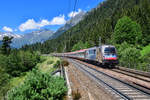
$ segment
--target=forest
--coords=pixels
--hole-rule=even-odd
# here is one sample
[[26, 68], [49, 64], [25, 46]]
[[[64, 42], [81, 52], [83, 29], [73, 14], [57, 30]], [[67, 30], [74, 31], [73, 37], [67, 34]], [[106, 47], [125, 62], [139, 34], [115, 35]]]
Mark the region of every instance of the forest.
[[148, 0], [130, 0], [132, 1], [126, 0], [106, 0], [102, 3], [101, 3], [95, 8], [88, 12], [84, 19], [57, 38], [55, 39], [45, 41], [47, 42], [42, 43], [38, 43], [31, 45], [26, 45], [21, 49], [24, 50], [39, 51], [44, 54], [54, 52], [66, 52], [79, 49], [91, 47], [100, 45], [99, 44], [99, 38], [101, 38], [102, 45], [103, 44], [111, 44], [116, 46], [117, 48], [119, 58], [120, 62], [120, 65], [130, 67], [135, 67], [138, 69], [145, 70], [149, 70], [150, 62], [149, 64], [150, 58], [150, 44], [149, 46], [150, 40], [150, 1]]
[[[55, 52], [67, 52], [97, 46], [99, 45], [99, 38], [101, 38], [101, 44], [111, 44], [116, 46], [119, 59], [120, 66], [126, 67], [133, 68], [144, 71], [150, 71], [150, 11], [150, 0], [106, 0], [102, 3], [101, 3], [95, 8], [90, 11], [88, 11], [84, 19], [58, 37], [54, 39], [48, 40], [43, 43], [38, 43], [31, 45], [26, 45], [19, 49], [15, 49], [10, 47], [11, 41], [13, 38], [8, 37], [4, 37], [2, 41], [3, 43], [0, 49], [0, 99], [8, 93], [9, 100], [18, 100], [26, 98], [29, 93], [33, 93], [33, 95], [27, 98], [31, 100], [39, 99], [45, 100], [49, 98], [56, 100], [62, 98], [65, 94], [67, 90], [64, 84], [65, 83], [62, 78], [58, 78], [50, 77], [49, 74], [44, 74], [38, 71], [36, 65], [44, 61], [39, 54], [47, 54]], [[13, 86], [9, 83], [15, 78], [18, 82], [28, 79], [24, 84], [20, 85], [15, 89], [8, 92]], [[59, 88], [62, 88], [62, 91], [59, 92]], [[37, 88], [35, 86], [38, 81]], [[54, 91], [57, 87], [58, 91]], [[15, 98], [15, 95], [18, 95], [17, 98]], [[50, 86], [54, 83], [53, 87]], [[39, 96], [40, 93], [43, 96]], [[19, 96], [18, 94], [22, 94]]]
[[0, 99], [2, 99], [2, 95], [3, 97], [6, 93], [11, 87], [10, 83], [9, 85], [11, 79], [15, 77], [23, 76], [25, 73], [35, 67], [35, 66], [39, 61], [40, 63], [40, 57], [37, 53], [28, 51], [24, 51], [13, 49], [11, 49], [10, 45], [13, 38], [7, 37], [8, 36], [4, 37], [2, 41], [3, 43], [0, 49]]
[[[54, 61], [49, 60], [50, 57], [46, 58], [48, 59], [42, 57], [39, 52], [25, 51], [21, 50], [12, 48], [10, 46], [11, 43], [13, 38], [11, 37], [5, 36], [2, 41], [3, 42], [0, 48], [0, 100], [45, 100], [52, 99], [50, 100], [62, 99], [66, 93], [67, 89], [65, 84], [65, 80], [61, 77], [54, 77], [50, 75], [51, 71], [54, 71], [60, 65], [60, 61], [57, 61], [55, 64]], [[47, 64], [49, 64], [46, 66], [50, 66], [52, 63], [55, 68], [46, 69], [47, 72], [41, 71], [45, 69], [44, 68], [40, 68], [39, 64], [44, 63], [48, 60]]]

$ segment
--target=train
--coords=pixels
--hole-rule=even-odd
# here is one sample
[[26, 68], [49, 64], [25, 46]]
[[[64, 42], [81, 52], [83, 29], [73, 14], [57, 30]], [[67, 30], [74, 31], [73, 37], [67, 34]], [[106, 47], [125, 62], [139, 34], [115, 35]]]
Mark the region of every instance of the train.
[[117, 53], [115, 46], [111, 45], [101, 45], [101, 46], [89, 48], [76, 51], [72, 52], [62, 53], [53, 54], [56, 56], [67, 57], [75, 59], [79, 59], [80, 60], [94, 63], [109, 67], [111, 67], [111, 68], [116, 66], [119, 62], [118, 60]]

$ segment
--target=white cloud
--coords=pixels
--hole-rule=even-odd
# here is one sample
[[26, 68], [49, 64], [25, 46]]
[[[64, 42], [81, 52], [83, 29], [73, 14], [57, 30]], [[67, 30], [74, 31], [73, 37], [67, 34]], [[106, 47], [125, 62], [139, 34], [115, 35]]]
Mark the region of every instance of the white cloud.
[[28, 19], [27, 21], [19, 26], [19, 30], [22, 31], [33, 29], [36, 29], [40, 27], [36, 24], [39, 24], [35, 22], [34, 19]]
[[41, 20], [41, 21], [38, 25], [41, 27], [48, 25], [49, 25], [50, 22], [48, 20], [45, 19]]
[[69, 16], [70, 18], [75, 16], [81, 12], [83, 10], [79, 9], [78, 10], [78, 11], [73, 12], [73, 11], [68, 14], [68, 18]]
[[9, 28], [11, 27], [4, 26], [2, 29], [7, 32], [13, 32], [13, 29]]
[[60, 15], [60, 16], [55, 17], [51, 20], [50, 24], [53, 25], [61, 25], [66, 23], [65, 16], [64, 15]]
[[24, 23], [19, 26], [19, 30], [22, 31], [24, 31], [34, 29], [40, 29], [40, 28], [45, 26], [48, 25], [61, 25], [66, 23], [65, 16], [63, 15], [58, 16], [54, 17], [51, 21], [45, 20], [47, 19], [42, 19], [41, 21], [37, 22], [36, 23], [34, 19], [29, 19]]

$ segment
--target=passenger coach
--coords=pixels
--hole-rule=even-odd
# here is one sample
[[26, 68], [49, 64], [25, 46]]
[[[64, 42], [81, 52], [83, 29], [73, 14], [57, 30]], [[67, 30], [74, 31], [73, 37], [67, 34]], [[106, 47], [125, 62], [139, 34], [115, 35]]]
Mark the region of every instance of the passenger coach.
[[89, 61], [94, 63], [98, 63], [106, 66], [113, 67], [118, 64], [118, 59], [116, 50], [115, 46], [111, 45], [101, 45], [103, 46], [88, 48], [89, 49], [84, 49], [73, 52], [59, 54], [59, 56], [69, 57], [71, 58], [83, 60], [85, 61]]

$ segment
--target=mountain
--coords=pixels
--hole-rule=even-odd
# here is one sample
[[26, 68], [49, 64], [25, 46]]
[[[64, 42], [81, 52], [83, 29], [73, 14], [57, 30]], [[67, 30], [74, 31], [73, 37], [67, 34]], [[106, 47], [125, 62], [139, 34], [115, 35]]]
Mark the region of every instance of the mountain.
[[23, 35], [15, 34], [11, 32], [0, 32], [0, 40], [2, 40], [4, 36], [14, 37], [12, 42], [11, 46], [15, 48], [19, 48], [27, 44], [28, 45], [33, 44], [38, 42], [42, 43], [47, 40], [49, 39], [53, 39], [56, 38], [64, 32], [66, 31], [73, 26], [75, 26], [78, 22], [82, 20], [84, 15], [85, 15], [85, 12], [84, 11], [80, 11], [79, 14], [78, 14], [70, 20], [66, 22], [66, 24], [60, 28], [55, 32], [52, 31], [48, 29], [42, 29], [35, 31], [34, 31], [30, 33], [26, 33]]
[[[150, 23], [149, 24], [150, 19], [150, 0], [104, 0], [105, 1], [101, 3], [95, 8], [90, 11], [87, 12], [82, 21], [81, 21], [77, 24], [68, 30], [66, 31], [62, 27], [62, 31], [65, 31], [65, 32], [56, 38], [54, 39], [45, 41], [42, 45], [37, 44], [25, 47], [24, 49], [27, 49], [41, 51], [42, 53], [59, 52], [71, 51], [73, 46], [79, 42], [80, 41], [84, 42], [82, 43], [89, 42], [87, 43], [91, 46], [94, 46], [99, 44], [99, 37], [101, 37], [101, 40], [102, 44], [112, 44], [113, 32], [114, 34], [116, 24], [120, 18], [124, 17], [122, 16], [127, 16], [131, 18], [131, 20], [132, 20], [138, 23], [141, 27], [142, 33], [142, 37], [141, 37], [143, 45], [148, 45], [150, 42], [150, 37], [149, 32], [150, 34], [150, 27], [149, 29]], [[60, 28], [57, 32], [60, 31], [61, 33], [61, 30]]]
[[2, 41], [0, 39], [0, 47], [2, 45]]
[[14, 37], [15, 38], [22, 38], [22, 35], [15, 34], [11, 32], [0, 32], [0, 40], [2, 40], [4, 36]]
[[[23, 46], [24, 45], [29, 44], [33, 44], [39, 42], [43, 42], [50, 38], [54, 33], [53, 31], [46, 29], [41, 29], [41, 30], [30, 32], [32, 33], [26, 33], [22, 35], [19, 34], [15, 34], [11, 32], [0, 32], [0, 41], [2, 40], [4, 36], [14, 37], [13, 38], [11, 46], [14, 48], [19, 48]], [[1, 45], [1, 42], [0, 43]]]
[[48, 39], [52, 39], [56, 38], [69, 29], [74, 26], [82, 20], [86, 14], [86, 12], [82, 11], [81, 10], [78, 14], [71, 19], [67, 21], [65, 25], [58, 29], [53, 36]]
[[18, 48], [19, 48], [23, 46], [24, 45], [29, 44], [27, 45], [33, 44], [39, 42], [43, 42], [50, 38], [54, 33], [54, 32], [48, 29], [43, 29], [35, 31], [34, 31], [30, 33], [25, 33], [25, 34], [20, 36], [20, 38], [18, 38], [14, 37], [13, 41], [11, 45], [13, 46], [11, 47]]

